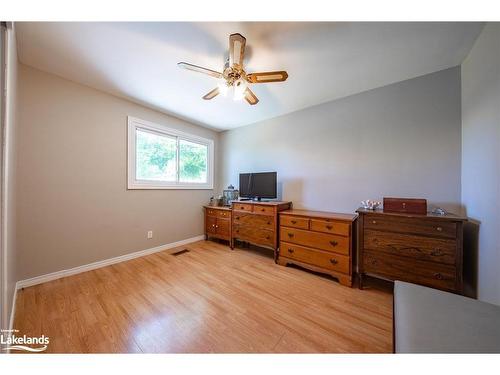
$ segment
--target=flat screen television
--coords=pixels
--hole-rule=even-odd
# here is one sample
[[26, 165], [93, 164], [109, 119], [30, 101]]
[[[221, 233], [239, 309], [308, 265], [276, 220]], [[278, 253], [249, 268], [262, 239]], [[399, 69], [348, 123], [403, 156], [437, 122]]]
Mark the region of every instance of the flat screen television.
[[263, 172], [261, 173], [244, 173], [239, 175], [239, 191], [240, 197], [244, 198], [257, 200], [266, 199], [273, 199], [277, 198], [277, 172]]

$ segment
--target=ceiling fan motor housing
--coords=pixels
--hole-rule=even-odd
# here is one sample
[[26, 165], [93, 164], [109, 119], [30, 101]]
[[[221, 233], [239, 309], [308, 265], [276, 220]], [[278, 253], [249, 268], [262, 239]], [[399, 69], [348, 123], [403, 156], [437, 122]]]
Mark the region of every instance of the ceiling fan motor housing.
[[244, 69], [237, 65], [231, 67], [230, 66], [226, 67], [223, 72], [223, 77], [226, 81], [228, 85], [228, 86], [232, 86], [237, 81], [241, 78], [248, 82], [247, 76], [245, 71], [244, 70]]

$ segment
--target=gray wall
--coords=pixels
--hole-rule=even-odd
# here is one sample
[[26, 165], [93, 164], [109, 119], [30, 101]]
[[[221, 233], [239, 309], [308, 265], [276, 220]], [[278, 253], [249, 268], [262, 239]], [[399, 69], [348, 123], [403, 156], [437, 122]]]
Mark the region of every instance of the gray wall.
[[[19, 114], [18, 147], [17, 243], [19, 254], [19, 279], [24, 279], [89, 263], [189, 238], [203, 234], [202, 205], [208, 202], [214, 190], [126, 190], [127, 115], [159, 123], [214, 140], [216, 148], [219, 134], [104, 93], [34, 69], [21, 64], [19, 69], [21, 110]], [[147, 230], [154, 230], [154, 239], [146, 240]]]
[[[462, 199], [467, 214], [478, 229], [477, 280], [478, 298], [485, 301], [500, 304], [500, 273], [497, 269], [500, 265], [500, 77], [500, 23], [489, 23], [482, 32], [462, 66]], [[474, 251], [472, 242], [469, 250]], [[474, 235], [474, 226], [470, 233]]]
[[412, 197], [421, 197], [455, 212], [460, 211], [460, 157], [461, 149], [460, 68], [456, 67], [428, 75], [394, 84], [313, 107], [263, 122], [225, 132], [221, 135], [219, 151], [220, 159], [219, 189], [231, 183], [237, 186], [239, 172], [262, 171], [278, 171], [281, 198], [293, 201], [294, 207], [339, 212], [353, 212], [364, 198], [381, 200], [383, 196]]

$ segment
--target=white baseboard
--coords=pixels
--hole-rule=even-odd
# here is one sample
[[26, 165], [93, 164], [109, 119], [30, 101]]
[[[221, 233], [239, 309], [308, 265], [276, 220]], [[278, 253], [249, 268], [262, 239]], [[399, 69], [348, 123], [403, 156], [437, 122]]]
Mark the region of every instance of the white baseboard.
[[[27, 287], [43, 283], [65, 277], [104, 267], [110, 265], [126, 261], [158, 252], [192, 243], [197, 241], [204, 240], [205, 236], [203, 234], [198, 236], [175, 242], [136, 252], [116, 257], [103, 260], [65, 270], [58, 271], [24, 280], [21, 280], [16, 283], [16, 290]], [[12, 325], [13, 312], [11, 315], [11, 323]], [[16, 307], [14, 303], [13, 308]]]

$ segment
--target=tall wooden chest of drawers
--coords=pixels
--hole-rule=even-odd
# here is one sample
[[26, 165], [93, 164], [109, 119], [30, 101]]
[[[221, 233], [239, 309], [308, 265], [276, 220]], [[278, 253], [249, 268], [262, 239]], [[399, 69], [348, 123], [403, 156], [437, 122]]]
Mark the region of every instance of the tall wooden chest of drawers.
[[231, 222], [232, 212], [230, 208], [226, 207], [204, 206], [205, 212], [205, 238], [213, 237], [229, 241], [231, 241]]
[[278, 216], [279, 212], [290, 208], [292, 203], [279, 201], [260, 202], [256, 201], [238, 201], [232, 203], [232, 209], [233, 213], [232, 220], [232, 240], [231, 247], [233, 247], [235, 239], [247, 242], [258, 246], [272, 249], [274, 252], [274, 259], [277, 260], [278, 238]]
[[452, 214], [440, 215], [426, 214], [428, 215], [387, 213], [378, 210], [374, 211], [359, 208], [359, 224], [358, 269], [360, 280], [359, 287], [363, 288], [363, 278], [364, 274], [391, 280], [399, 280], [459, 293], [463, 293], [463, 223], [466, 219]]
[[353, 223], [357, 215], [349, 214], [340, 214], [302, 210], [289, 210], [280, 213], [280, 242], [278, 263], [282, 265], [293, 264], [315, 271], [329, 274], [337, 278], [342, 285], [352, 286]]

